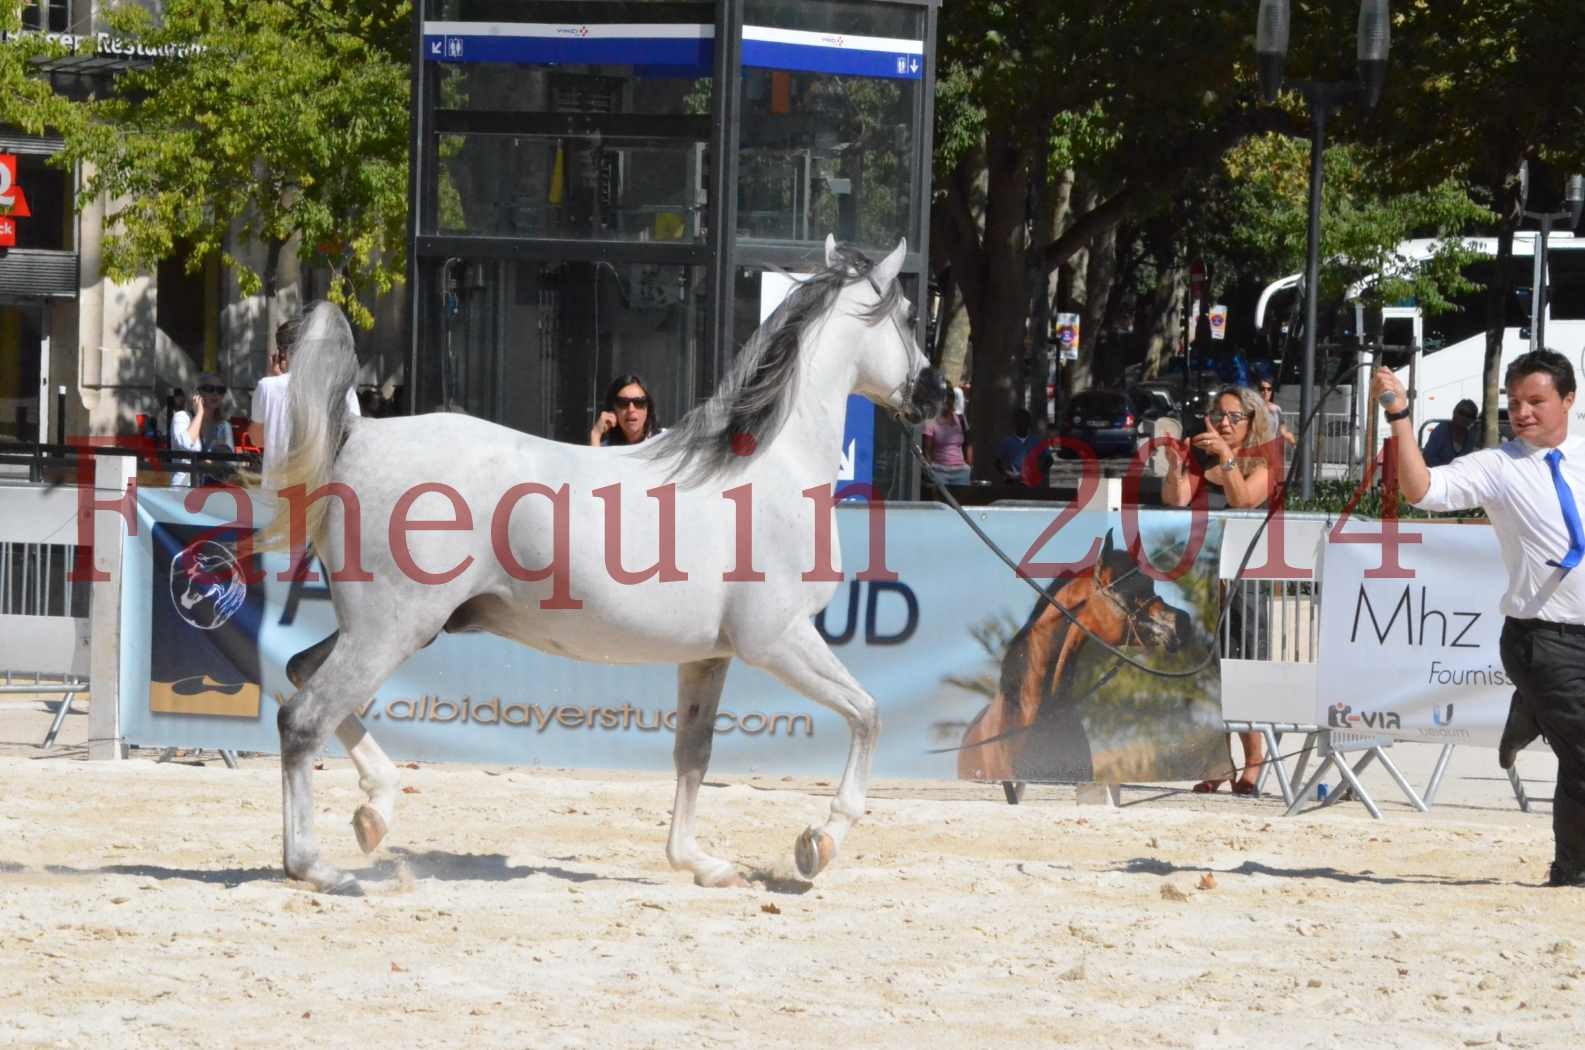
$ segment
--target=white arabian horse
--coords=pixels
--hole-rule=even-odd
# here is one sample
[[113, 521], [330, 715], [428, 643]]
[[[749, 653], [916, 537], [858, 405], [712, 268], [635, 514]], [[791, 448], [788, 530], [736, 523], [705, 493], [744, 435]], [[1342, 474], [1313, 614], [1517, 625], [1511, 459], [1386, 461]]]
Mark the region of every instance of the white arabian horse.
[[[733, 863], [702, 850], [695, 833], [695, 808], [728, 666], [734, 655], [846, 718], [852, 733], [848, 758], [826, 822], [801, 833], [793, 851], [798, 872], [810, 879], [828, 865], [865, 808], [867, 781], [879, 726], [876, 703], [834, 656], [811, 623], [838, 586], [829, 567], [840, 569], [832, 507], [804, 492], [829, 493], [841, 460], [845, 398], [857, 392], [913, 425], [936, 414], [947, 388], [914, 340], [911, 308], [898, 283], [905, 243], [877, 264], [827, 238], [825, 269], [802, 282], [744, 347], [719, 391], [665, 434], [639, 446], [603, 449], [553, 442], [459, 414], [348, 420], [342, 406], [356, 368], [351, 332], [339, 309], [324, 303], [309, 312], [297, 347], [290, 390], [293, 452], [283, 497], [300, 483], [298, 523], [332, 571], [347, 565], [349, 520], [358, 527], [356, 559], [373, 579], [332, 582], [338, 632], [292, 659], [288, 672], [298, 690], [279, 712], [284, 791], [284, 865], [287, 875], [328, 891], [359, 893], [357, 880], [321, 859], [314, 832], [311, 762], [334, 730], [356, 765], [367, 800], [352, 818], [363, 851], [376, 848], [393, 822], [397, 772], [354, 714], [402, 662], [444, 631], [485, 630], [552, 654], [590, 661], [679, 664], [674, 761], [678, 777], [667, 858], [705, 887], [744, 884]], [[394, 520], [452, 523], [450, 528], [414, 529], [393, 546]], [[829, 537], [830, 566], [816, 566], [817, 528]], [[324, 485], [339, 496], [311, 498]]]

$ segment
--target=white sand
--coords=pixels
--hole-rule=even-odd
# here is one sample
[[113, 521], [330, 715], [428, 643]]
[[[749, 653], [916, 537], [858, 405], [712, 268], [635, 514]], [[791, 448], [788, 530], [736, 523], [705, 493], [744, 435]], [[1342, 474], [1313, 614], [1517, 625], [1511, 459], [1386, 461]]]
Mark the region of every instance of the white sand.
[[842, 856], [812, 887], [788, 878], [792, 840], [828, 807], [829, 782], [711, 778], [701, 797], [703, 843], [738, 860], [757, 882], [751, 890], [698, 890], [663, 859], [673, 784], [663, 777], [429, 766], [401, 771], [408, 787], [385, 848], [363, 859], [346, 824], [359, 797], [351, 767], [335, 761], [315, 777], [327, 856], [385, 884], [364, 900], [322, 897], [280, 876], [279, 772], [273, 759], [249, 759], [241, 770], [183, 765], [30, 757], [36, 716], [24, 733], [0, 721], [0, 1046], [262, 1046], [805, 1047], [1334, 1047], [1580, 1046], [1585, 1043], [1585, 890], [1539, 888], [1552, 852], [1548, 806], [1522, 815], [1499, 790], [1419, 816], [1396, 804], [1378, 824], [1354, 804], [1286, 820], [1279, 803], [1131, 788], [1120, 811], [1074, 805], [1072, 788], [1033, 787], [1023, 807], [1005, 806], [998, 787], [882, 782]]

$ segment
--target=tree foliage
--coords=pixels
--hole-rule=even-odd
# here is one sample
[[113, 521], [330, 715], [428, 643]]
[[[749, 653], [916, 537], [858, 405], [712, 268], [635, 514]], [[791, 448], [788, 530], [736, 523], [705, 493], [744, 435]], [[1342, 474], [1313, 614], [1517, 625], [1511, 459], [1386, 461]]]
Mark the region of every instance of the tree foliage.
[[[330, 269], [330, 297], [366, 326], [373, 318], [359, 298], [385, 291], [401, 279], [405, 266], [411, 7], [405, 0], [169, 0], [159, 25], [138, 5], [122, 5], [109, 15], [116, 30], [153, 46], [195, 44], [202, 48], [182, 58], [158, 59], [119, 78], [110, 97], [51, 107], [48, 115], [67, 141], [66, 161], [84, 163], [83, 199], [106, 195], [109, 205], [103, 263], [120, 280], [149, 269], [181, 248], [192, 271], [216, 253], [234, 270], [244, 292], [274, 294], [281, 249], [295, 238], [300, 256]], [[266, 249], [262, 273], [227, 247], [252, 242]]]

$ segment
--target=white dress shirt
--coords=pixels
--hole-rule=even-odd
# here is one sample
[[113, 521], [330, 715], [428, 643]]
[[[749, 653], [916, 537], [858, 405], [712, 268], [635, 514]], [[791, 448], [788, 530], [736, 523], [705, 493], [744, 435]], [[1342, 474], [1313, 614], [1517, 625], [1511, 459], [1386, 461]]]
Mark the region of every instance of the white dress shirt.
[[[1430, 485], [1417, 506], [1428, 511], [1452, 511], [1483, 507], [1495, 529], [1510, 584], [1500, 606], [1506, 616], [1585, 625], [1585, 563], [1569, 572], [1545, 564], [1549, 560], [1560, 561], [1570, 548], [1570, 538], [1550, 468], [1545, 459], [1550, 447], [1534, 447], [1517, 437], [1498, 448], [1475, 451], [1444, 466], [1429, 469]], [[1559, 468], [1578, 505], [1585, 492], [1585, 437], [1570, 436], [1557, 446], [1564, 455]]]

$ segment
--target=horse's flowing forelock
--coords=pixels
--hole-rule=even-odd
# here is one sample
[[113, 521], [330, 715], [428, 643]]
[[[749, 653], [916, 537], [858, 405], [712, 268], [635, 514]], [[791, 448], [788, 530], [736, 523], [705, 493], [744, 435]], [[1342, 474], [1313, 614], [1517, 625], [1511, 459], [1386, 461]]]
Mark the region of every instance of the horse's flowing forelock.
[[[672, 473], [691, 485], [721, 476], [762, 450], [780, 433], [790, 412], [795, 392], [804, 335], [827, 314], [841, 290], [854, 281], [867, 280], [874, 263], [856, 249], [842, 244], [836, 248], [836, 262], [797, 284], [787, 297], [747, 341], [714, 396], [691, 411], [664, 434], [639, 447], [648, 455], [672, 464]], [[894, 280], [876, 305], [860, 315], [871, 325], [890, 314], [902, 294], [900, 282]]]

